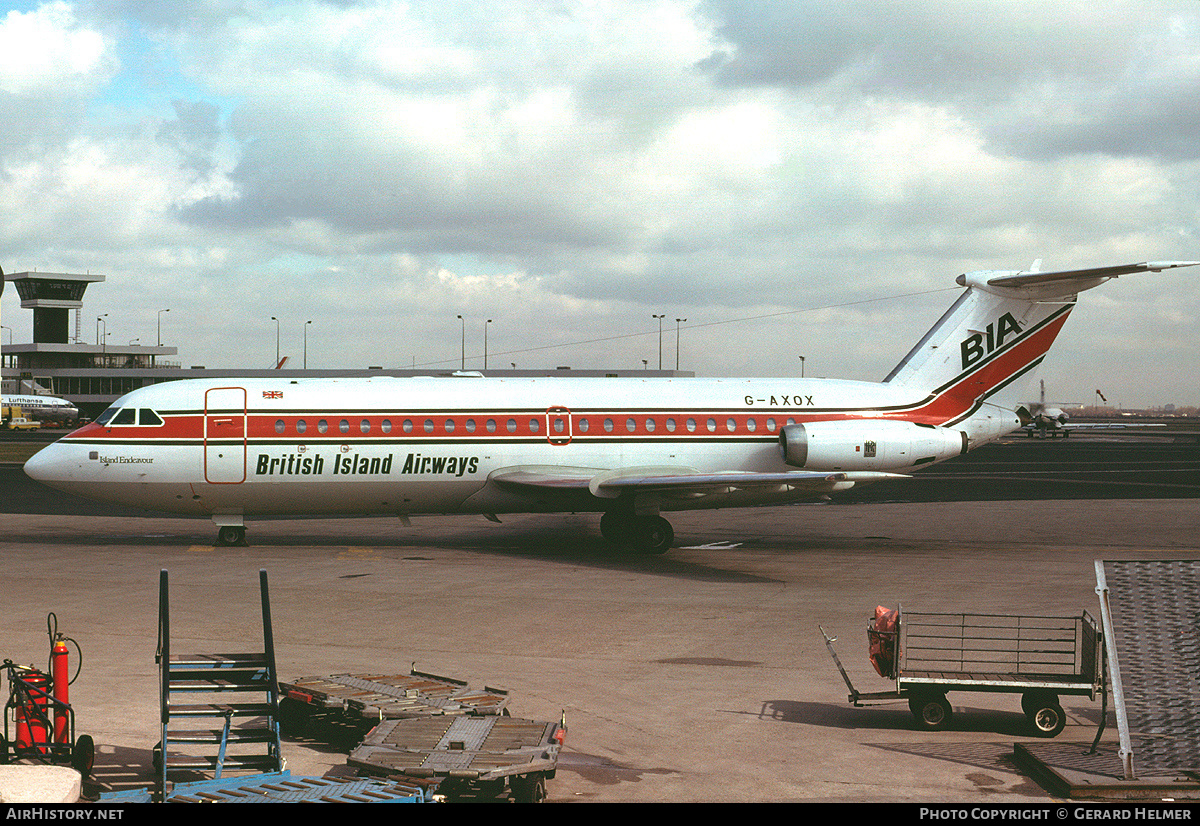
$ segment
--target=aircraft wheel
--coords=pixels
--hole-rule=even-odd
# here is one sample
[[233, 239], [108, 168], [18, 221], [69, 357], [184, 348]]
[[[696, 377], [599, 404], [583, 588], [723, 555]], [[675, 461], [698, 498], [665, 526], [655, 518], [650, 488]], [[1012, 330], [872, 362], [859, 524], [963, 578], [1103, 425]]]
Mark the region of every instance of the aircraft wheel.
[[229, 546], [244, 545], [246, 530], [244, 526], [221, 526], [218, 530], [217, 541], [219, 546]]
[[909, 706], [920, 727], [932, 731], [943, 730], [948, 726], [952, 717], [952, 708], [944, 695], [928, 695], [909, 698]]
[[633, 527], [634, 546], [641, 552], [651, 554], [662, 554], [669, 550], [673, 544], [674, 538], [673, 528], [667, 520], [659, 516], [637, 517]]
[[603, 513], [600, 520], [600, 528], [602, 536], [607, 540], [614, 543], [620, 543], [626, 540], [630, 533], [630, 519], [612, 511]]

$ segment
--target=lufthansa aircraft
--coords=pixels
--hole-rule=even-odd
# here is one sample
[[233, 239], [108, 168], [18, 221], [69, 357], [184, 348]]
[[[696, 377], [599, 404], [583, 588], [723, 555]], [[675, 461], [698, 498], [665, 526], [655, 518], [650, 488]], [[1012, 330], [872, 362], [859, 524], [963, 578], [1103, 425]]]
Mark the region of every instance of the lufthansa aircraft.
[[80, 414], [78, 409], [70, 401], [57, 397], [33, 394], [29, 395], [6, 395], [0, 396], [0, 405], [5, 408], [18, 407], [31, 419], [65, 426], [77, 422]]
[[663, 553], [673, 544], [673, 530], [661, 512], [812, 501], [861, 483], [884, 480], [954, 457], [1021, 427], [1016, 411], [1031, 377], [1074, 307], [1077, 293], [1124, 274], [1192, 266], [1200, 262], [1154, 262], [1059, 272], [972, 272], [956, 279], [966, 290], [882, 383], [822, 379], [408, 378], [185, 380], [152, 385], [123, 396], [96, 420], [40, 451], [24, 465], [30, 477], [64, 491], [146, 509], [211, 516], [221, 544], [244, 543], [246, 516], [290, 514], [372, 514], [473, 513], [600, 512], [603, 536], [646, 552]]

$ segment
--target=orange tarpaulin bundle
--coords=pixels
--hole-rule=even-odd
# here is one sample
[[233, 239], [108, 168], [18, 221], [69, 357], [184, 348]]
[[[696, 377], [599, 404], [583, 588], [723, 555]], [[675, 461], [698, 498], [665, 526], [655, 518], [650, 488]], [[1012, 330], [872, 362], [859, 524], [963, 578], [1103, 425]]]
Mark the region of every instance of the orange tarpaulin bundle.
[[899, 614], [898, 610], [877, 606], [868, 630], [869, 650], [869, 658], [877, 673], [886, 678], [894, 678], [898, 649], [898, 628]]

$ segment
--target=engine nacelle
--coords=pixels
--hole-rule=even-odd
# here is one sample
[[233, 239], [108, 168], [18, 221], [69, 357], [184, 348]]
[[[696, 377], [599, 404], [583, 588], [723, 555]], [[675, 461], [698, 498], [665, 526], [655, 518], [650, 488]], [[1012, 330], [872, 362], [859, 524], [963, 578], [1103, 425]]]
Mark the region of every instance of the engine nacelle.
[[864, 419], [793, 424], [780, 429], [779, 440], [781, 453], [785, 464], [812, 470], [899, 470], [935, 462], [965, 453], [968, 447], [967, 432], [937, 426], [916, 424], [911, 422], [879, 419]]

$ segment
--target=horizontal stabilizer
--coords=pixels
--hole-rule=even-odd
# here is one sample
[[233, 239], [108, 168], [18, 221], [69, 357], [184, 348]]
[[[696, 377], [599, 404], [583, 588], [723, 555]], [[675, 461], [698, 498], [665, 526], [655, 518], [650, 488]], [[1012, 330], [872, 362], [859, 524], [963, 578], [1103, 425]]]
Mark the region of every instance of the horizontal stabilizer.
[[1094, 279], [1106, 279], [1128, 274], [1144, 272], [1160, 272], [1167, 269], [1194, 266], [1200, 262], [1184, 261], [1160, 261], [1082, 269], [1050, 272], [1025, 272], [998, 274], [987, 279], [987, 285], [1001, 287], [1021, 287], [1067, 281], [1084, 281]]

